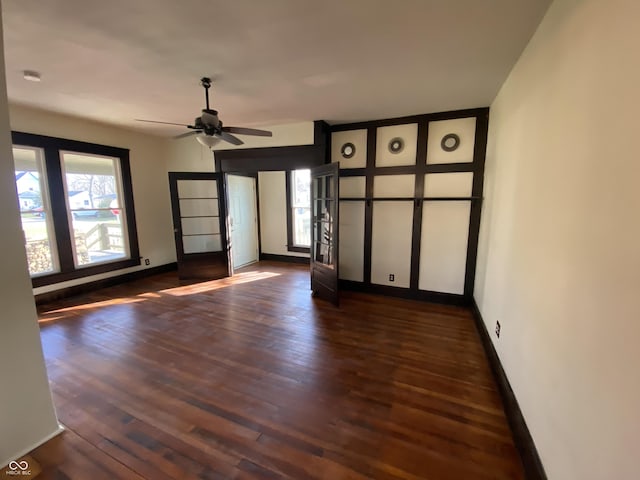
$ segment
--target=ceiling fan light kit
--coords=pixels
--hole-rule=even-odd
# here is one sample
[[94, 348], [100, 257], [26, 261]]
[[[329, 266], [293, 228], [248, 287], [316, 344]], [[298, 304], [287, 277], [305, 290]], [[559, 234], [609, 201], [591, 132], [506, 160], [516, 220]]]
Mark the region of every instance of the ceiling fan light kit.
[[219, 144], [222, 140], [221, 138], [213, 136], [209, 136], [204, 134], [198, 134], [195, 138], [202, 145], [211, 149], [212, 148]]
[[218, 116], [218, 112], [210, 108], [209, 97], [208, 91], [211, 86], [211, 79], [204, 76], [201, 80], [201, 84], [205, 90], [205, 94], [206, 108], [202, 110], [202, 115], [194, 119], [194, 125], [189, 125], [151, 120], [136, 120], [138, 121], [185, 126], [192, 131], [173, 137], [176, 138], [182, 138], [187, 136], [196, 135], [196, 140], [203, 145], [212, 148], [222, 141], [225, 141], [234, 145], [242, 145], [244, 142], [233, 134], [272, 137], [272, 132], [264, 130], [240, 127], [225, 127]]

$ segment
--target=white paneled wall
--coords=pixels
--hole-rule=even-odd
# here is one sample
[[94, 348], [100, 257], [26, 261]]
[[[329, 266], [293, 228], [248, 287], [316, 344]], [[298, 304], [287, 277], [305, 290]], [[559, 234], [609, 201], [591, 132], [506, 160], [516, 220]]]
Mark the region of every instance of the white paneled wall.
[[339, 231], [340, 235], [339, 248], [339, 275], [341, 279], [362, 282], [364, 279], [364, 247], [365, 203], [361, 201], [345, 201], [340, 202], [339, 221]]
[[[409, 124], [405, 125], [397, 125], [385, 127], [381, 127], [377, 129], [376, 147], [376, 159], [375, 166], [380, 167], [416, 165], [416, 158], [418, 127], [418, 124]], [[399, 151], [395, 152], [391, 151], [390, 145], [393, 139], [399, 139], [402, 145]]]
[[413, 198], [415, 190], [415, 175], [411, 174], [407, 175], [378, 175], [374, 177], [373, 194], [374, 198], [385, 198], [402, 197]]
[[456, 172], [454, 173], [440, 173], [426, 174], [424, 182], [424, 191], [425, 197], [468, 197], [472, 196], [473, 172]]
[[[377, 126], [332, 133], [332, 162], [340, 162], [341, 169], [350, 173], [340, 179], [341, 198], [340, 207], [340, 279], [408, 289], [414, 280], [412, 292], [433, 292], [464, 295], [474, 180], [474, 160], [477, 123], [482, 117], [457, 118], [431, 121], [425, 116], [408, 124]], [[368, 133], [375, 134], [375, 152], [367, 152]], [[422, 194], [416, 197], [416, 183], [425, 185]], [[371, 253], [369, 259], [363, 254], [370, 241]], [[421, 230], [414, 231], [414, 221], [421, 221]], [[365, 230], [371, 227], [371, 238], [365, 238]], [[370, 278], [364, 276], [370, 264]], [[412, 252], [412, 246], [420, 244], [420, 248]], [[412, 259], [417, 269], [411, 272]], [[362, 174], [353, 171], [354, 167], [362, 170]], [[479, 125], [483, 135], [485, 126]]]
[[332, 162], [340, 162], [340, 169], [363, 168], [366, 166], [367, 152], [367, 130], [349, 130], [351, 131], [338, 132], [332, 133], [331, 151], [332, 149]]
[[[476, 117], [466, 118], [447, 120], [429, 122], [429, 138], [427, 148], [427, 164], [433, 164], [458, 163], [471, 163], [473, 160], [475, 141]], [[453, 134], [459, 137], [459, 145], [454, 151], [445, 151], [442, 147], [442, 141], [445, 135]]]
[[339, 190], [341, 198], [364, 198], [366, 195], [366, 178], [363, 176], [356, 177], [346, 177], [340, 178], [340, 183]]
[[438, 202], [424, 202], [423, 209], [419, 279], [419, 290], [458, 294], [464, 294], [464, 287], [470, 212], [470, 201], [436, 201]]
[[[373, 206], [372, 243], [371, 266], [371, 283], [376, 284], [408, 288], [410, 284], [410, 273], [413, 215], [413, 201], [376, 201]], [[394, 281], [389, 280], [389, 274], [394, 275]]]

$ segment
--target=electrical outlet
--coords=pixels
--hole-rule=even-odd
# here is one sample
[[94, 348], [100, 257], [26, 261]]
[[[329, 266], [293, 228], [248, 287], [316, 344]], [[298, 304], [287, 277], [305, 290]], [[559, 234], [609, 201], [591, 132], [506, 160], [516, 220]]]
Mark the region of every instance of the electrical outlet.
[[499, 339], [500, 335], [500, 332], [501, 328], [500, 323], [499, 321], [496, 321], [496, 325], [495, 330], [496, 335]]
[[146, 258], [148, 259], [145, 259], [145, 265], [149, 266], [150, 264], [150, 259]]
[[389, 280], [390, 282], [394, 282], [395, 278], [394, 274], [389, 274]]

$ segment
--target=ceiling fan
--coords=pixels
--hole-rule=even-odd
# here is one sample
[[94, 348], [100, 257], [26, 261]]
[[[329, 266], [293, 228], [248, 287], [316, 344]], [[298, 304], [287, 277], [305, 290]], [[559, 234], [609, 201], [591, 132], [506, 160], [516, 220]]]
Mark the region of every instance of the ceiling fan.
[[233, 134], [247, 135], [269, 137], [273, 136], [271, 131], [240, 127], [225, 127], [218, 116], [218, 112], [210, 108], [209, 99], [209, 89], [212, 83], [211, 79], [207, 77], [202, 77], [201, 84], [205, 90], [206, 108], [202, 110], [202, 116], [195, 118], [193, 125], [160, 121], [135, 119], [136, 121], [184, 126], [193, 131], [179, 135], [173, 138], [181, 138], [197, 134], [196, 138], [200, 143], [211, 148], [217, 144], [222, 140], [235, 145], [242, 145], [244, 142]]

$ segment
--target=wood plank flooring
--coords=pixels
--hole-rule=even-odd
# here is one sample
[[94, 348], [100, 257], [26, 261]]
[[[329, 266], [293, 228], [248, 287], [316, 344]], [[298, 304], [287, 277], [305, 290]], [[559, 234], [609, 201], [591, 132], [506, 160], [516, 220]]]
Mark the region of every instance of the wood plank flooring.
[[424, 480], [523, 479], [523, 472], [482, 347], [468, 309], [355, 293], [343, 292], [340, 309], [310, 296], [308, 266], [262, 262], [229, 279], [182, 286], [172, 272], [40, 307], [41, 331], [47, 366], [59, 418], [68, 431], [31, 454], [44, 468], [38, 479], [312, 479], [419, 479]]

